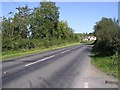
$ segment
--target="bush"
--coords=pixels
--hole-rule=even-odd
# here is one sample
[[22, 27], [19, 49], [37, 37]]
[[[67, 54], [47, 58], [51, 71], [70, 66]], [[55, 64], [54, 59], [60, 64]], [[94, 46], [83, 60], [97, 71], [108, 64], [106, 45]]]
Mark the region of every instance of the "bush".
[[30, 49], [35, 48], [43, 45], [41, 44], [43, 43], [41, 43], [37, 40], [21, 39], [21, 38], [14, 40], [13, 38], [13, 40], [8, 38], [4, 40], [3, 41], [2, 50], [5, 51], [12, 50], [16, 50], [14, 51], [24, 49]]
[[100, 21], [96, 23], [95, 27], [94, 25], [95, 33], [94, 31], [96, 38], [97, 36], [97, 40], [94, 46], [93, 51], [94, 51], [102, 55], [102, 54], [105, 55], [112, 55], [117, 53], [115, 52], [119, 52], [120, 48], [120, 27], [119, 27], [117, 22], [115, 20], [113, 21], [112, 19], [106, 18], [102, 18], [102, 20], [100, 20]]

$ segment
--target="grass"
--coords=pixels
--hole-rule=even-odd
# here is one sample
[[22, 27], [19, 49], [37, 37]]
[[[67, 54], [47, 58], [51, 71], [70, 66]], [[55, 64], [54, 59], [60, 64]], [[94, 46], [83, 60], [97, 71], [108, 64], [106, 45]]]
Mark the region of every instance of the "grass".
[[105, 72], [109, 75], [111, 75], [117, 78], [118, 78], [118, 56], [113, 55], [113, 56], [100, 57], [96, 56], [92, 56], [92, 60], [91, 63], [101, 70]]
[[82, 41], [82, 43], [89, 44], [93, 44], [95, 42], [93, 41]]
[[71, 46], [78, 45], [81, 43], [73, 43], [71, 44], [67, 44], [56, 46], [52, 46], [48, 48], [42, 47], [44, 48], [38, 48], [27, 50], [16, 51], [12, 51], [2, 52], [2, 60], [9, 60], [13, 58], [16, 58], [24, 56], [38, 53], [47, 51], [52, 50], [53, 50], [66, 47]]

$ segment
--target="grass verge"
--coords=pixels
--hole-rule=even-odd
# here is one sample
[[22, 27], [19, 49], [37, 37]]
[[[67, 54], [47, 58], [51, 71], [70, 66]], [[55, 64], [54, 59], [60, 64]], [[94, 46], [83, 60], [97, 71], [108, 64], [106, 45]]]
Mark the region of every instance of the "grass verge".
[[119, 60], [118, 56], [114, 55], [112, 56], [100, 57], [96, 56], [92, 56], [92, 58], [91, 63], [104, 72], [105, 72], [109, 75], [111, 75], [117, 78], [118, 78], [118, 67], [119, 69], [118, 62], [118, 58]]
[[52, 46], [48, 48], [42, 47], [44, 48], [38, 48], [27, 50], [16, 51], [12, 51], [2, 52], [2, 60], [8, 60], [14, 58], [16, 58], [24, 56], [38, 53], [47, 51], [52, 50], [58, 49], [70, 46], [78, 45], [81, 43], [74, 43], [70, 44], [66, 44], [57, 46]]

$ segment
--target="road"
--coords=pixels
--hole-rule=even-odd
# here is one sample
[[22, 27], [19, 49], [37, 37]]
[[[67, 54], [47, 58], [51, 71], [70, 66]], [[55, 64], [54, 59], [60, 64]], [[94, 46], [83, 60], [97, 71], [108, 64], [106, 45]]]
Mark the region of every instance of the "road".
[[84, 45], [80, 45], [64, 48], [55, 50], [41, 53], [36, 54], [24, 57], [14, 59], [6, 62], [2, 62], [2, 84], [3, 88], [118, 88], [118, 86], [114, 84], [105, 84], [105, 80], [108, 80], [117, 81], [115, 78], [111, 77], [100, 71], [93, 66], [92, 66], [90, 62], [91, 60], [91, 58], [90, 58], [92, 46], [83, 44]]

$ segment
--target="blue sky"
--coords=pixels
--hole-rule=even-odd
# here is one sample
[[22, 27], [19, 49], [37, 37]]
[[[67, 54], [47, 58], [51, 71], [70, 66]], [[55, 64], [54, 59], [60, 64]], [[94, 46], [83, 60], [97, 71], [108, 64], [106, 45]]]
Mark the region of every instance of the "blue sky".
[[[60, 20], [65, 20], [67, 21], [69, 26], [74, 29], [76, 33], [84, 33], [82, 32], [86, 33], [86, 32], [88, 33], [93, 31], [93, 27], [97, 21], [99, 21], [102, 17], [113, 18], [118, 18], [118, 3], [116, 2], [57, 2], [56, 5], [60, 7], [59, 12], [60, 10]], [[40, 4], [37, 2], [2, 2], [2, 14], [3, 16], [7, 16], [7, 14], [11, 11], [17, 12], [15, 8], [19, 6], [25, 6], [26, 4], [31, 8], [36, 7]]]

